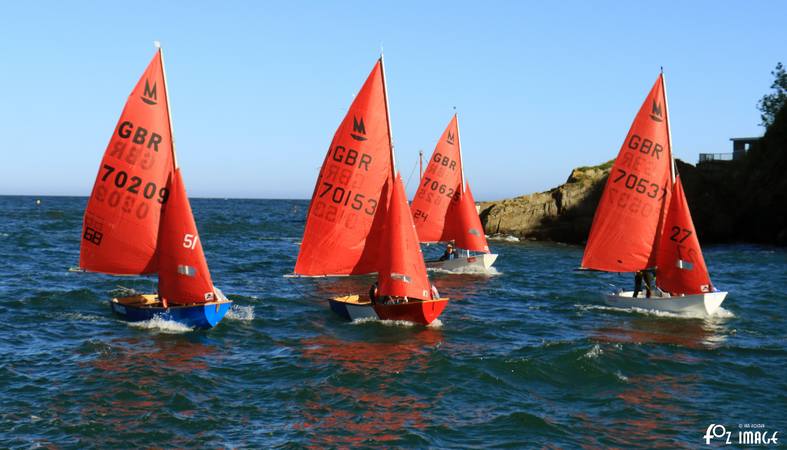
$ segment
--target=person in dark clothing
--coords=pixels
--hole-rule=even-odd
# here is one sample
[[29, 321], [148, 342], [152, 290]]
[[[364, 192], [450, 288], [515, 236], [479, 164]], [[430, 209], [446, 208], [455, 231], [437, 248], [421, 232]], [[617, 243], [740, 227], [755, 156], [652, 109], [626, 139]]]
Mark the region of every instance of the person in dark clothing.
[[638, 294], [642, 289], [642, 283], [644, 278], [645, 284], [645, 288], [646, 298], [650, 298], [652, 294], [654, 282], [654, 277], [652, 269], [645, 269], [635, 272], [635, 285], [634, 289], [633, 298], [637, 298]]
[[369, 292], [369, 297], [372, 304], [376, 303], [378, 299], [378, 283], [376, 282], [371, 285]]
[[454, 247], [452, 243], [448, 243], [448, 244], [444, 253], [440, 258], [439, 260], [441, 261], [450, 260], [456, 258], [456, 253]]

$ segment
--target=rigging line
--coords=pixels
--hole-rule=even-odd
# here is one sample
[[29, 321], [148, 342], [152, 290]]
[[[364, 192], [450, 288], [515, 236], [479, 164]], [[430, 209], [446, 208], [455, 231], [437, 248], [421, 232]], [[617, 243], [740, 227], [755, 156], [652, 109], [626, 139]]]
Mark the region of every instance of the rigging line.
[[407, 181], [405, 184], [405, 188], [406, 190], [408, 186], [410, 181], [419, 162], [417, 159], [410, 174], [408, 177]]
[[321, 297], [313, 294], [309, 294], [304, 292], [297, 283], [294, 282], [294, 279], [290, 278], [288, 278], [288, 280], [294, 290], [303, 298], [309, 298], [317, 300], [326, 300], [326, 298], [325, 297]]

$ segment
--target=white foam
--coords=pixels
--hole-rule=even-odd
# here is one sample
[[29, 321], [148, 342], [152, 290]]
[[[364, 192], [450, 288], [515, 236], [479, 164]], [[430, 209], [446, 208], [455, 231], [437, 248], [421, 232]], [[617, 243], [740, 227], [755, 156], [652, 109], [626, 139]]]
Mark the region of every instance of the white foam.
[[93, 322], [104, 321], [104, 318], [99, 316], [83, 314], [78, 312], [64, 313], [64, 317], [70, 320], [78, 321], [83, 322]]
[[443, 323], [441, 320], [437, 319], [436, 319], [433, 321], [428, 325], [427, 326], [428, 328], [439, 329], [443, 327]]
[[600, 344], [594, 344], [594, 345], [589, 351], [585, 353], [582, 357], [588, 359], [594, 359], [603, 354], [603, 351], [599, 345]]
[[250, 321], [254, 320], [254, 307], [250, 305], [248, 306], [244, 306], [233, 304], [229, 311], [227, 313], [225, 317], [231, 320]]
[[624, 312], [632, 312], [660, 317], [692, 319], [701, 319], [712, 320], [718, 318], [731, 318], [736, 316], [733, 313], [723, 308], [719, 308], [713, 315], [709, 317], [702, 313], [696, 313], [688, 312], [680, 313], [635, 307], [620, 307], [600, 305], [585, 305], [575, 304], [574, 306], [584, 310], [602, 310]]
[[520, 242], [520, 239], [518, 237], [510, 235], [499, 234], [499, 235], [486, 236], [488, 240], [492, 241], [513, 242]]
[[189, 332], [193, 329], [182, 323], [171, 320], [166, 320], [158, 316], [156, 316], [149, 320], [137, 322], [129, 322], [129, 325], [138, 328], [153, 330], [168, 334], [175, 334]]
[[619, 380], [624, 382], [628, 382], [629, 379], [619, 371], [616, 371], [614, 374]]
[[407, 327], [412, 327], [416, 325], [416, 323], [408, 321], [400, 320], [381, 320], [377, 318], [371, 317], [362, 317], [364, 318], [359, 318], [352, 321], [351, 324], [358, 325], [373, 322], [379, 323], [386, 326]]

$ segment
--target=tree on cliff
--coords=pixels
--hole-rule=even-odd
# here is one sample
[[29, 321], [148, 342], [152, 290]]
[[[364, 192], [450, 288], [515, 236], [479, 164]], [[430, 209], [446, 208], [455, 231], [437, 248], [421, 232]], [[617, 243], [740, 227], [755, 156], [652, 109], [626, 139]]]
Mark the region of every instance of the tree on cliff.
[[758, 103], [758, 108], [761, 112], [761, 125], [767, 129], [774, 121], [777, 114], [787, 102], [787, 73], [780, 61], [771, 73], [775, 78], [771, 86], [774, 92], [764, 95]]

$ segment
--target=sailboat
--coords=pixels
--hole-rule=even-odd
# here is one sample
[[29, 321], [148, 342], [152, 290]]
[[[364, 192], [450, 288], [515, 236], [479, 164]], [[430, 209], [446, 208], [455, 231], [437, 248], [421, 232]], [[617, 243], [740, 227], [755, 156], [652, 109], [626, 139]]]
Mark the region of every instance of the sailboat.
[[158, 292], [153, 294], [137, 294], [111, 299], [110, 304], [113, 311], [125, 320], [142, 321], [157, 317], [182, 323], [190, 327], [209, 328], [216, 325], [230, 308], [231, 302], [213, 285], [176, 156], [162, 50], [160, 46], [130, 95], [104, 154], [84, 216], [80, 254], [80, 268], [85, 271], [116, 275], [135, 275], [158, 274]]
[[438, 141], [426, 170], [421, 176], [421, 182], [411, 205], [411, 210], [420, 242], [425, 243], [449, 242], [464, 250], [454, 258], [442, 260], [426, 261], [427, 267], [448, 270], [460, 270], [470, 268], [489, 269], [499, 255], [491, 254], [469, 185], [465, 179], [457, 114], [454, 115]]
[[673, 158], [665, 81], [661, 72], [641, 107], [612, 167], [595, 215], [581, 264], [582, 268], [611, 272], [633, 272], [656, 268], [656, 292], [649, 297], [643, 292], [634, 297], [634, 291], [619, 291], [605, 296], [606, 303], [613, 306], [710, 316], [718, 310], [727, 293], [716, 290], [711, 283], [683, 189]]
[[449, 298], [441, 298], [429, 281], [401, 179], [395, 164], [383, 60], [381, 55], [333, 137], [316, 183], [309, 209], [303, 237], [293, 276], [337, 276], [377, 274], [377, 281], [368, 294], [354, 294], [328, 299], [331, 309], [345, 319], [352, 320], [364, 318], [407, 321], [426, 325], [434, 321], [446, 307]]

